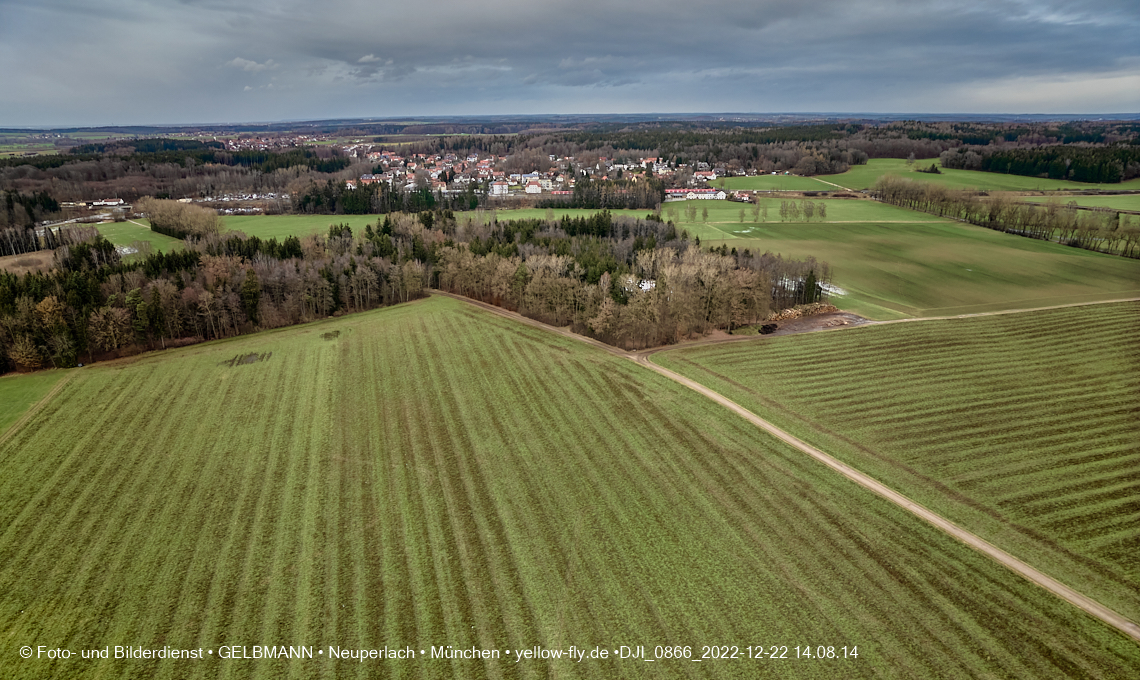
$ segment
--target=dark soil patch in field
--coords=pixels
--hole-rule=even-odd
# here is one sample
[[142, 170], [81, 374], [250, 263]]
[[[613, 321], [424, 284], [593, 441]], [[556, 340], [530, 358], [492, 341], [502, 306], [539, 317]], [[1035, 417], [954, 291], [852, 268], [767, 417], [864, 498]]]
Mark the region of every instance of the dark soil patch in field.
[[251, 353], [242, 355], [238, 355], [231, 359], [221, 362], [220, 365], [231, 367], [235, 367], [241, 365], [246, 365], [269, 360], [272, 355], [271, 351], [266, 353]]
[[338, 330], [334, 331], [324, 332], [321, 336], [322, 339], [331, 341], [339, 337], [341, 331]]

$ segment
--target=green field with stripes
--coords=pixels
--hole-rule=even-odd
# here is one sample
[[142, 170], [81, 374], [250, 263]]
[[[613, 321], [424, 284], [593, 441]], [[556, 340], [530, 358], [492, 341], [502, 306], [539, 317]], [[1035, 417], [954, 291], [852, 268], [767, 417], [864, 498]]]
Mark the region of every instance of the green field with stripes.
[[699, 381], [1045, 571], [1135, 620], [1140, 618], [1140, 348], [1140, 303], [1118, 303], [999, 316], [880, 325], [845, 331], [670, 351], [653, 356], [655, 361]]
[[[1138, 677], [1140, 645], [681, 386], [625, 359], [447, 298], [431, 300], [73, 370], [0, 441], [0, 634], [5, 678], [660, 677]], [[789, 648], [791, 659], [633, 661], [476, 660], [333, 661], [326, 650], [402, 648], [496, 649], [643, 646], [652, 660], [657, 646], [689, 646], [698, 660], [706, 646]], [[15, 651], [23, 645], [83, 649], [119, 645], [217, 650], [220, 645], [312, 646], [313, 659], [164, 661], [18, 659]], [[796, 659], [795, 646], [858, 647], [857, 659]]]

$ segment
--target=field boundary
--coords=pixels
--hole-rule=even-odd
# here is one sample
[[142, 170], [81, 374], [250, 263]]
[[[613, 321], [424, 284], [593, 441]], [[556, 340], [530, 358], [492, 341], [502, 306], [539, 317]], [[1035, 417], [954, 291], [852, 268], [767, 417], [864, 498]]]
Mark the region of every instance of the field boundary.
[[[787, 334], [815, 333], [847, 331], [859, 328], [889, 324], [949, 320], [1037, 312], [1064, 308], [1135, 302], [1140, 302], [1140, 297], [1073, 303], [1033, 308], [1003, 310], [988, 312], [979, 312], [955, 315], [880, 320], [864, 319], [861, 323], [819, 328], [813, 328], [791, 332]], [[646, 356], [670, 350], [740, 342], [755, 342], [767, 340], [769, 336], [753, 335], [743, 335], [706, 339], [640, 350], [634, 353], [638, 356]]]
[[11, 424], [6, 431], [0, 434], [0, 447], [3, 447], [16, 432], [24, 427], [28, 421], [36, 415], [51, 399], [55, 397], [70, 380], [74, 374], [70, 373], [65, 375], [38, 401], [27, 409], [27, 411], [18, 419]]
[[[710, 399], [740, 416], [762, 430], [829, 467], [855, 483], [889, 501], [952, 537], [985, 555], [1029, 581], [1041, 587], [1123, 633], [1140, 643], [1140, 625], [1093, 599], [1069, 587], [882, 483], [788, 433], [715, 391], [651, 361], [651, 353], [630, 353], [559, 327], [551, 326], [503, 309], [462, 296], [433, 290], [431, 294], [438, 294], [460, 300], [508, 318], [522, 321], [528, 325], [599, 347], [614, 355], [631, 360]], [[985, 316], [1038, 310], [1012, 310], [1005, 312], [982, 313], [968, 316]], [[914, 319], [901, 321], [936, 320], [932, 319]], [[1080, 305], [1054, 306], [1048, 309]]]
[[1072, 303], [1032, 308], [1002, 310], [990, 312], [979, 312], [956, 315], [921, 317], [885, 320], [868, 320], [863, 326], [891, 324], [909, 322], [947, 320], [1004, 315], [1054, 310], [1073, 307], [1123, 303], [1140, 301], [1140, 297]]

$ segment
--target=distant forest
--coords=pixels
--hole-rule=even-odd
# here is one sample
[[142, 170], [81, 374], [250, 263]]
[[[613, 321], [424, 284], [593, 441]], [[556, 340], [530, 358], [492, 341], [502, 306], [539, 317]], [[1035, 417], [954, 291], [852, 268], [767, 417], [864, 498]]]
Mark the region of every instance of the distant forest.
[[356, 234], [346, 225], [333, 224], [326, 235], [263, 240], [236, 232], [219, 233], [198, 215], [151, 207], [186, 234], [186, 250], [140, 255], [123, 262], [113, 245], [92, 229], [74, 231], [55, 252], [55, 267], [49, 273], [0, 274], [0, 370], [71, 366], [100, 357], [237, 335], [416, 299], [430, 286], [467, 295], [622, 346], [641, 347], [671, 342], [715, 328], [731, 328], [765, 319], [771, 311], [823, 300], [830, 273], [826, 263], [792, 260], [764, 253], [702, 250], [697, 240], [654, 215], [637, 220], [602, 212], [590, 217], [486, 223], [446, 211], [392, 214]]
[[1049, 146], [1030, 148], [987, 148], [963, 147], [940, 154], [942, 167], [975, 170], [1036, 177], [1044, 177], [1090, 183], [1117, 183], [1140, 176], [1140, 145], [1115, 145], [1111, 146]]

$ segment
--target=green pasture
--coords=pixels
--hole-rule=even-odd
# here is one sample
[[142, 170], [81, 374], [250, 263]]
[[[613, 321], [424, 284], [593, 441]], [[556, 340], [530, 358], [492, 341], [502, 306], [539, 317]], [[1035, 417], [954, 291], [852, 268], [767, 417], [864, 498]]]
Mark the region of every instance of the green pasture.
[[[549, 210], [557, 220], [564, 216], [577, 217], [588, 217], [602, 211], [597, 209], [525, 208], [516, 209], [482, 210], [459, 212], [455, 213], [456, 220], [461, 223], [469, 219], [475, 222], [481, 222], [485, 223], [491, 220], [492, 216], [499, 221], [534, 219], [546, 219]], [[609, 210], [613, 216], [624, 216], [643, 219], [654, 212], [650, 209], [630, 210]]]
[[818, 176], [823, 180], [854, 190], [871, 188], [882, 175], [891, 174], [915, 181], [930, 182], [954, 189], [973, 189], [989, 191], [1037, 191], [1094, 189], [1115, 190], [1140, 189], [1140, 178], [1117, 184], [1093, 184], [984, 172], [941, 168], [942, 174], [931, 174], [915, 172], [917, 168], [928, 168], [931, 163], [937, 163], [936, 159], [916, 160], [913, 165], [908, 165], [904, 159], [870, 159], [866, 165], [853, 166], [846, 173]]
[[1140, 331], [1140, 303], [1121, 303], [987, 317], [894, 324], [664, 352], [653, 359], [702, 383], [1021, 558], [1068, 585], [1136, 620], [1140, 618], [1140, 487], [1140, 420], [1135, 416], [1140, 377], [1135, 340]]
[[[313, 234], [327, 234], [329, 225], [348, 223], [355, 234], [362, 234], [366, 225], [376, 225], [383, 222], [386, 215], [251, 215], [247, 216], [225, 216], [223, 220], [226, 231], [240, 231], [263, 239], [276, 238], [280, 241], [289, 236], [303, 236]], [[462, 223], [466, 220], [487, 222], [493, 217], [499, 221], [546, 218], [546, 209], [485, 210], [455, 213], [457, 221]], [[573, 217], [588, 216], [601, 211], [592, 209], [551, 209], [557, 219], [567, 214]], [[611, 210], [612, 214], [641, 218], [651, 213], [651, 210]]]
[[[755, 222], [749, 204], [720, 201], [694, 201], [698, 208], [709, 208], [707, 222], [698, 214], [696, 223], [687, 222], [683, 203], [667, 203], [662, 213], [667, 219], [672, 206], [680, 227], [701, 238], [702, 246], [717, 247], [723, 243], [740, 251], [771, 252], [798, 259], [813, 257], [830, 265], [834, 284], [846, 292], [832, 299], [837, 306], [873, 319], [952, 315], [1140, 296], [1140, 262], [1002, 233], [872, 201], [845, 199], [823, 199], [827, 207], [826, 222], [796, 223], [779, 221], [779, 199], [761, 199], [768, 207], [768, 222]], [[745, 209], [745, 222], [738, 221], [741, 208]]]
[[[358, 649], [453, 647], [497, 649], [644, 646], [652, 659], [657, 646], [688, 646], [698, 660], [705, 645], [771, 646], [858, 646], [858, 659], [703, 661], [699, 677], [749, 677], [769, 671], [784, 677], [1134, 677], [1140, 673], [1140, 647], [1122, 635], [681, 386], [622, 358], [449, 299], [436, 299], [82, 369], [0, 447], [0, 632], [8, 649], [7, 678], [420, 677], [694, 677], [692, 660], [606, 660], [412, 660], [332, 661], [327, 647]], [[25, 645], [87, 649], [117, 644], [216, 651], [201, 661], [20, 659], [14, 651]], [[221, 645], [312, 645], [314, 659], [220, 661]]]
[[1019, 201], [1039, 203], [1054, 203], [1063, 206], [1073, 201], [1079, 206], [1116, 209], [1121, 210], [1140, 211], [1140, 194], [1129, 194], [1131, 195], [1107, 196], [1058, 196], [1054, 197], [1040, 196], [1024, 196], [1013, 198]]
[[28, 374], [10, 374], [0, 378], [0, 438], [4, 435], [5, 431], [22, 416], [32, 406], [41, 400], [63, 376], [65, 372], [58, 370], [52, 370]]
[[[724, 231], [730, 238], [740, 225], [753, 223], [776, 224], [787, 222], [780, 217], [780, 206], [782, 202], [795, 203], [798, 207], [805, 201], [811, 204], [816, 211], [810, 223], [879, 222], [935, 222], [943, 220], [926, 214], [867, 199], [829, 199], [819, 198], [797, 199], [761, 198], [758, 204], [713, 200], [700, 200], [669, 202], [662, 205], [661, 217], [674, 220], [679, 225], [690, 224], [685, 212], [687, 206], [692, 205], [697, 208], [696, 222]], [[819, 204], [825, 205], [826, 217], [821, 218], [818, 213]], [[752, 210], [758, 206], [762, 212], [754, 216]], [[707, 220], [702, 216], [705, 209], [709, 212]], [[800, 221], [808, 221], [801, 213]], [[743, 209], [744, 214], [742, 223], [740, 214]], [[762, 211], [767, 208], [767, 217]]]
[[[240, 231], [263, 239], [276, 238], [280, 241], [289, 236], [304, 236], [314, 234], [327, 234], [329, 225], [348, 223], [354, 234], [362, 233], [367, 225], [376, 225], [383, 222], [385, 215], [259, 215], [225, 216], [223, 222], [227, 231]], [[459, 212], [455, 214], [458, 221], [471, 220], [489, 220], [493, 214], [499, 220], [543, 218], [546, 210], [538, 209], [507, 210]], [[599, 210], [554, 210], [558, 218], [564, 214], [579, 215], [595, 214]], [[651, 211], [612, 211], [616, 213], [626, 213], [643, 217]]]
[[[780, 218], [780, 204], [794, 199], [761, 198], [759, 204], [712, 200], [675, 201], [663, 204], [661, 214], [664, 219], [674, 221], [680, 229], [684, 229], [693, 237], [699, 237], [703, 242], [750, 237], [750, 229], [757, 225], [792, 224]], [[821, 218], [817, 211], [810, 223], [845, 223], [871, 221], [916, 223], [941, 221], [928, 215], [870, 200], [850, 199], [807, 199], [818, 212], [818, 204], [823, 203], [826, 207], [826, 217]], [[696, 220], [690, 221], [685, 210], [690, 204], [697, 209]], [[757, 206], [761, 210], [754, 217], [753, 210]], [[794, 203], [801, 204], [804, 199], [796, 199]], [[742, 223], [741, 218], [742, 209], [744, 214]], [[708, 217], [703, 216], [707, 209]], [[767, 211], [765, 218], [764, 207]]]
[[282, 242], [288, 236], [300, 237], [313, 234], [327, 234], [329, 226], [335, 224], [349, 224], [354, 234], [363, 233], [365, 226], [369, 224], [376, 225], [378, 221], [383, 222], [384, 215], [240, 215], [240, 216], [223, 216], [223, 223], [226, 231], [240, 231], [249, 236], [255, 236], [267, 240], [273, 237]]
[[834, 191], [837, 187], [815, 178], [781, 174], [775, 175], [766, 174], [749, 177], [727, 177], [707, 183], [710, 188], [723, 188], [727, 190], [791, 191]]
[[104, 223], [96, 225], [100, 233], [112, 243], [117, 246], [129, 246], [135, 241], [148, 241], [156, 252], [168, 252], [172, 250], [181, 249], [183, 245], [182, 241], [151, 230], [148, 221], [144, 219], [132, 220], [134, 221]]
[[[734, 240], [723, 241], [733, 248], [760, 253], [768, 251], [799, 259], [811, 256], [830, 264], [834, 284], [846, 292], [831, 299], [838, 307], [874, 319], [953, 315], [1140, 297], [1140, 261], [1062, 246], [955, 222], [900, 224], [803, 224], [743, 225]], [[717, 247], [721, 242], [709, 239], [708, 244]]]

